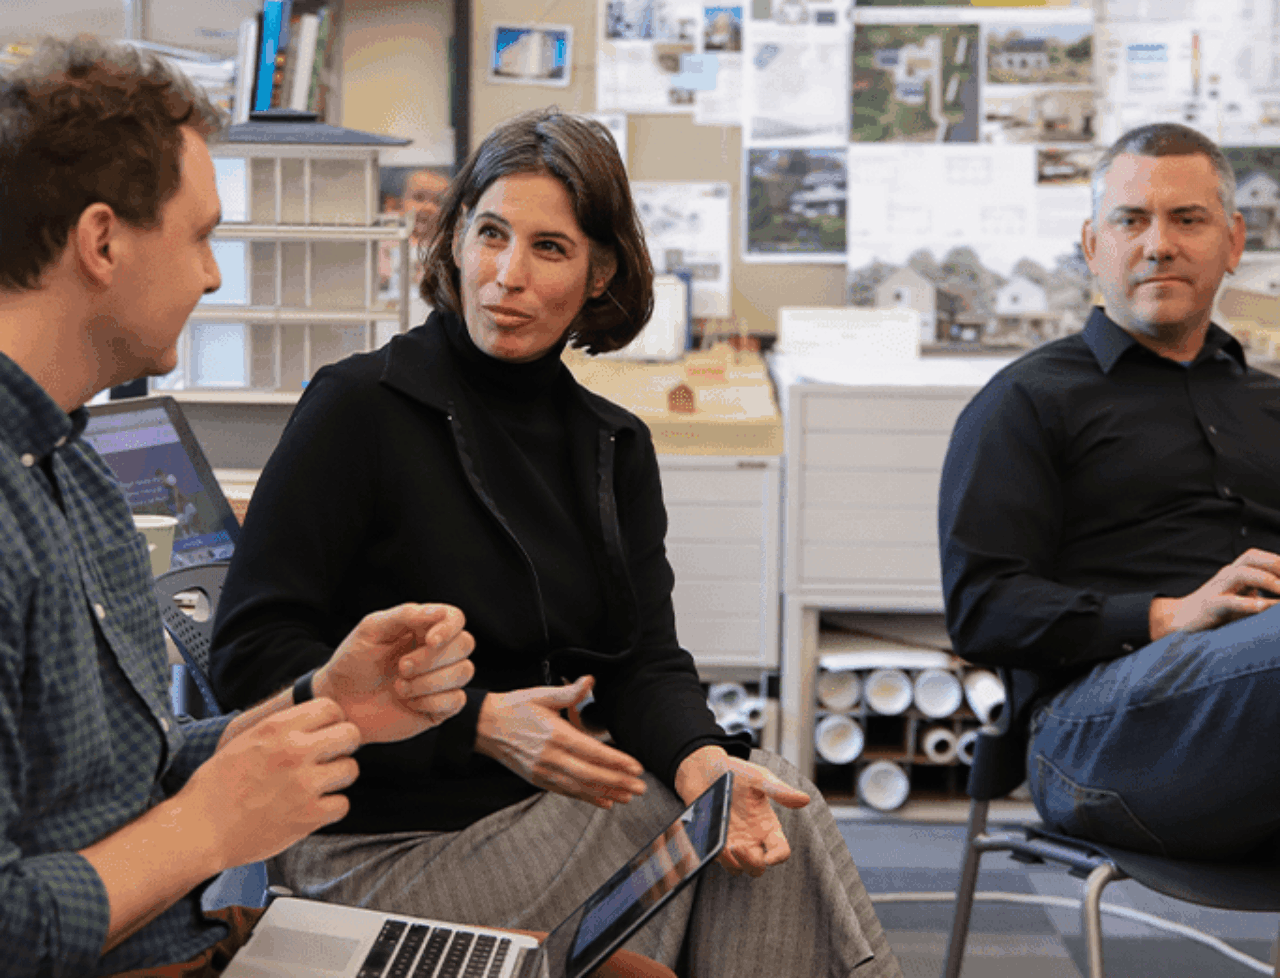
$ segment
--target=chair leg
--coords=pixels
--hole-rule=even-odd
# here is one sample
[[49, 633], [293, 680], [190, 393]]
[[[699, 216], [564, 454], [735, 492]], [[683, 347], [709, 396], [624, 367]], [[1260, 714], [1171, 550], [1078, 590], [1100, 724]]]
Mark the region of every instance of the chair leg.
[[982, 852], [974, 844], [974, 840], [985, 831], [989, 802], [974, 800], [971, 804], [965, 847], [965, 853], [956, 897], [953, 922], [944, 969], [943, 978], [959, 978], [963, 960]]
[[1109, 863], [1096, 867], [1087, 878], [1085, 895], [1081, 908], [1083, 930], [1086, 940], [1089, 974], [1089, 978], [1104, 978], [1100, 903], [1103, 889], [1114, 879], [1120, 875], [1116, 867]]

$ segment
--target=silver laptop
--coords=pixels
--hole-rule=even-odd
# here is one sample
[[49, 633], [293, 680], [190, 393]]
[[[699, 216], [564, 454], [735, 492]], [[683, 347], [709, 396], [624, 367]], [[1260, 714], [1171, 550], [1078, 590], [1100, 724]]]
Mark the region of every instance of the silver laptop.
[[308, 976], [354, 978], [585, 978], [713, 860], [726, 844], [733, 774], [725, 774], [547, 936], [544, 942], [494, 929], [456, 924], [288, 897], [275, 899], [224, 973], [224, 978], [272, 978]]

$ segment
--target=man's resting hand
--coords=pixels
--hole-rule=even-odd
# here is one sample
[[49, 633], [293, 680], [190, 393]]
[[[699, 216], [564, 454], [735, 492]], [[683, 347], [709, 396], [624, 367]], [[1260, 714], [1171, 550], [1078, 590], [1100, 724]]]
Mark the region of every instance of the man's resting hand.
[[1157, 598], [1152, 601], [1149, 616], [1151, 640], [1157, 640], [1174, 631], [1198, 631], [1207, 630], [1263, 611], [1280, 602], [1280, 555], [1257, 549], [1250, 549], [1218, 572], [1197, 590], [1182, 598]]

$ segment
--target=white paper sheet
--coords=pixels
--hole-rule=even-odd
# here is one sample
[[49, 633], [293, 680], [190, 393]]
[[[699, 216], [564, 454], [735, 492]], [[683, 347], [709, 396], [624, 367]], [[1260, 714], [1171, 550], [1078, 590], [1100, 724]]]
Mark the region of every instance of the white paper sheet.
[[693, 280], [692, 314], [696, 318], [727, 318], [731, 316], [730, 287], [730, 186], [723, 182], [679, 182], [636, 181], [631, 184], [633, 197], [645, 229], [646, 239], [656, 272], [689, 271]]
[[1191, 125], [1223, 145], [1268, 145], [1280, 143], [1280, 10], [1275, 4], [1246, 0], [1184, 0], [1166, 5], [1149, 0], [1107, 1], [1108, 21], [1100, 32], [1104, 103], [1100, 140], [1108, 143], [1129, 128], [1146, 122], [1173, 121]]
[[836, 16], [829, 22], [786, 25], [768, 21], [747, 22], [744, 74], [744, 142], [748, 145], [823, 146], [846, 142], [848, 134], [849, 35], [847, 25]]
[[694, 122], [700, 125], [740, 126], [742, 121], [744, 76], [743, 71], [743, 57], [741, 53], [721, 52], [703, 56], [714, 58], [716, 63], [715, 84], [713, 89], [697, 91], [695, 95]]
[[701, 44], [703, 9], [699, 0], [599, 0], [601, 35], [597, 61], [597, 110], [645, 113], [693, 112], [695, 91], [675, 84], [681, 70], [680, 55], [697, 54]]
[[899, 144], [851, 145], [848, 158], [849, 236], [851, 248], [862, 242], [908, 238], [919, 241], [964, 241], [1005, 236], [1026, 236], [1036, 233], [1035, 151], [1033, 147], [989, 147], [974, 145], [949, 145], [908, 146]]

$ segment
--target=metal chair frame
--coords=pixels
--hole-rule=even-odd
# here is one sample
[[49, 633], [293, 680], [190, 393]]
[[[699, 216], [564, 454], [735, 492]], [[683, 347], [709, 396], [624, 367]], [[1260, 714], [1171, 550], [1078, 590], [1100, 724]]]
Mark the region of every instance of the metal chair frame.
[[[972, 799], [966, 835], [965, 855], [960, 874], [943, 978], [960, 978], [982, 854], [1006, 850], [1014, 859], [1031, 864], [1049, 862], [1064, 866], [1070, 874], [1085, 881], [1080, 910], [1090, 978], [1104, 978], [1101, 918], [1101, 899], [1104, 888], [1115, 880], [1132, 879], [1157, 893], [1196, 904], [1239, 910], [1280, 911], [1280, 866], [1266, 865], [1248, 868], [1153, 857], [1058, 834], [1038, 824], [1005, 831], [987, 831], [990, 800], [1006, 795], [1024, 780], [1026, 735], [1005, 710], [991, 724], [982, 728], [967, 786]], [[1238, 896], [1226, 892], [1245, 875], [1254, 890], [1264, 890], [1263, 906], [1246, 906]], [[1135, 863], [1157, 864], [1178, 874], [1179, 890], [1175, 891], [1157, 883]], [[1215, 881], [1219, 887], [1213, 894], [1194, 892], [1195, 879]], [[1278, 937], [1272, 974], [1280, 978], [1280, 941]], [[1012, 679], [1006, 670], [1001, 670], [1006, 689], [1013, 689]], [[1132, 873], [1121, 867], [1127, 862]]]
[[974, 799], [971, 804], [966, 839], [965, 857], [958, 886], [953, 924], [948, 946], [944, 978], [959, 978], [968, 934], [981, 857], [986, 852], [1009, 851], [1014, 858], [1030, 863], [1050, 861], [1066, 866], [1071, 874], [1085, 880], [1085, 892], [1081, 907], [1082, 930], [1085, 935], [1090, 978], [1103, 978], [1101, 915], [1101, 899], [1104, 888], [1111, 882], [1131, 878], [1108, 857], [1083, 849], [1075, 849], [1051, 839], [1030, 837], [1015, 831], [987, 833], [987, 820], [990, 801]]

